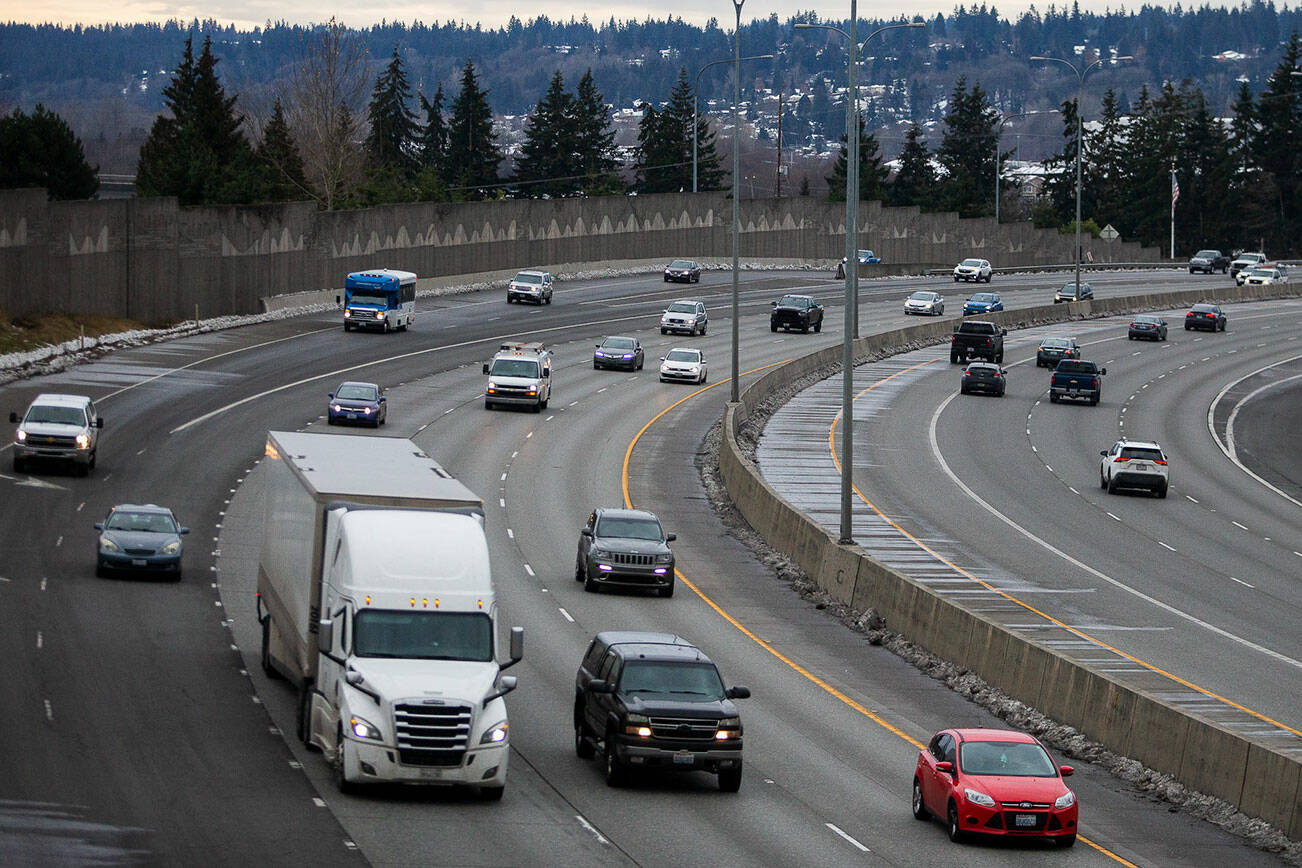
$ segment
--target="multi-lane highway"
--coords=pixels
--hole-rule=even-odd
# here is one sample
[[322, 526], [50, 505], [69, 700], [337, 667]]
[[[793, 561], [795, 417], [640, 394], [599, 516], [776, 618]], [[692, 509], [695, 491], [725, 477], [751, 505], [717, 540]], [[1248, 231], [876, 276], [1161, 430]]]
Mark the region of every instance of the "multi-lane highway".
[[[0, 389], [3, 408], [19, 410], [41, 390], [89, 393], [107, 420], [96, 474], [86, 480], [55, 472], [0, 472], [0, 639], [11, 676], [0, 706], [9, 727], [0, 754], [0, 858], [30, 862], [90, 860], [177, 864], [377, 863], [490, 864], [1005, 864], [1011, 861], [1095, 864], [1271, 864], [1274, 860], [1215, 828], [1137, 797], [1108, 775], [1085, 766], [1073, 780], [1082, 802], [1082, 843], [1069, 852], [1030, 846], [953, 846], [938, 824], [918, 824], [908, 814], [909, 781], [918, 742], [949, 724], [995, 723], [994, 719], [804, 602], [725, 531], [701, 491], [696, 464], [702, 436], [719, 415], [728, 363], [727, 274], [707, 273], [699, 287], [664, 287], [658, 275], [564, 284], [547, 308], [507, 307], [498, 291], [422, 302], [410, 333], [345, 336], [334, 314], [314, 315], [117, 353], [74, 370]], [[505, 800], [487, 805], [460, 793], [397, 790], [344, 798], [330, 789], [325, 762], [292, 742], [289, 691], [256, 671], [250, 596], [258, 538], [258, 459], [266, 429], [324, 429], [325, 394], [346, 377], [389, 385], [389, 436], [410, 436], [485, 499], [491, 553], [507, 620], [528, 630], [519, 690], [510, 696], [512, 763]], [[676, 631], [708, 650], [729, 682], [753, 689], [742, 707], [747, 737], [745, 777], [739, 795], [719, 794], [707, 776], [651, 779], [626, 789], [608, 790], [594, 764], [574, 757], [570, 719], [574, 671], [587, 640], [598, 630], [630, 628]], [[593, 506], [622, 502], [656, 510], [677, 540], [678, 566], [694, 591], [668, 599], [585, 592], [572, 578], [579, 525]], [[742, 289], [742, 371], [756, 370], [837, 340], [840, 285], [817, 273], [748, 274]], [[113, 502], [167, 503], [188, 526], [186, 576], [181, 584], [94, 579], [92, 524]], [[506, 336], [546, 340], [558, 351], [554, 399], [545, 414], [484, 411], [479, 365]], [[773, 335], [767, 329], [768, 302], [785, 291], [811, 291], [830, 305], [822, 335]], [[925, 285], [962, 300], [946, 280], [886, 280], [863, 286], [865, 332], [897, 321], [902, 297]], [[659, 384], [652, 361], [682, 343], [705, 348], [715, 389]], [[592, 342], [609, 333], [633, 334], [648, 347], [648, 368], [637, 375], [591, 370]], [[654, 324], [667, 299], [703, 297], [712, 317], [707, 338], [661, 336]], [[1186, 282], [1185, 275], [1104, 275], [1093, 280], [1099, 296]], [[1043, 303], [1054, 279], [1017, 276], [995, 282], [1011, 304]]]

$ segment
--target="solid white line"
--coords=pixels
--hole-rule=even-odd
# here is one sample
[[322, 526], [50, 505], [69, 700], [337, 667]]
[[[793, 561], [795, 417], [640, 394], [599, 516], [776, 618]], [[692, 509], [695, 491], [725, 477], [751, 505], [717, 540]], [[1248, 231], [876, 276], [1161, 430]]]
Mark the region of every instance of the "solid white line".
[[1175, 548], [1162, 541], [1158, 541], [1160, 545], [1170, 551], [1175, 552], [1176, 550]]
[[527, 574], [532, 577], [535, 576], [535, 573], [529, 564], [524, 564], [524, 568]]
[[954, 394], [943, 400], [932, 415], [929, 426], [929, 439], [934, 458], [951, 481], [980, 507], [1026, 538], [1083, 571], [1168, 613], [1179, 617], [1209, 631], [1295, 668], [1302, 669], [1302, 662], [1238, 636], [1135, 589], [1075, 558], [1024, 528], [984, 501], [958, 477], [944, 458], [938, 443], [938, 421], [943, 412], [954, 399]]
[[1225, 386], [1212, 401], [1207, 414], [1207, 425], [1214, 441], [1225, 455], [1241, 470], [1265, 487], [1298, 506], [1302, 506], [1302, 502], [1296, 499], [1264, 479], [1244, 465], [1238, 458], [1233, 435], [1233, 427], [1240, 409], [1243, 405], [1263, 391], [1299, 378], [1300, 374], [1264, 385], [1238, 400], [1227, 421], [1224, 442], [1216, 432], [1214, 422], [1214, 414], [1219, 403], [1233, 387], [1258, 374], [1276, 367], [1301, 359], [1302, 356], [1295, 356], [1271, 364], [1249, 373]]
[[864, 853], [871, 852], [868, 847], [859, 842], [832, 823], [825, 823], [825, 826], [837, 835]]
[[582, 827], [592, 834], [601, 844], [608, 844], [609, 842], [598, 830], [581, 815], [575, 815], [576, 820], [580, 823]]
[[559, 611], [565, 619], [571, 623], [575, 623], [575, 619], [562, 607]]

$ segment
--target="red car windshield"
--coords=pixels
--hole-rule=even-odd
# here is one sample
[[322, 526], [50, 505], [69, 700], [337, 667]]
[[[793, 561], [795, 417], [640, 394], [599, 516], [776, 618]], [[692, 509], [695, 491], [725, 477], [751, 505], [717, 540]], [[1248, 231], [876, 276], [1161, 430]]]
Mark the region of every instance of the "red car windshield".
[[1033, 743], [1007, 742], [964, 742], [960, 748], [960, 769], [968, 775], [995, 776], [1057, 777], [1057, 769], [1049, 756], [1040, 745]]

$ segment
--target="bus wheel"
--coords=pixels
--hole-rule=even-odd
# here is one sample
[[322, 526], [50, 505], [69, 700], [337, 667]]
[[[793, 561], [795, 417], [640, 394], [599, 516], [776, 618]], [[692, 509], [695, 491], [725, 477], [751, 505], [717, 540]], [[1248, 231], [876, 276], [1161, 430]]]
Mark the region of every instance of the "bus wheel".
[[345, 331], [346, 332], [351, 331], [351, 323], [347, 321], [345, 321], [343, 326]]

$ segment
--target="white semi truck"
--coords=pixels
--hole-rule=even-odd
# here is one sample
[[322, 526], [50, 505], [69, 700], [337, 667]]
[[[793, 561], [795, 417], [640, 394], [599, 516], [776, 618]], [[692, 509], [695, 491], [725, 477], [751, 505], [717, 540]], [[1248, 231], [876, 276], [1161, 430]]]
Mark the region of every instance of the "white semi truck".
[[516, 677], [500, 673], [523, 658], [523, 628], [511, 628], [506, 662], [497, 662], [503, 631], [490, 571], [481, 500], [407, 439], [269, 431], [266, 445], [265, 532], [258, 572], [258, 615], [262, 628], [262, 669], [272, 678], [284, 677], [298, 688], [298, 735], [332, 762], [338, 788], [347, 793], [362, 784], [389, 782], [476, 786], [486, 799], [500, 799], [505, 787], [509, 747], [507, 711], [502, 697], [516, 687]]

